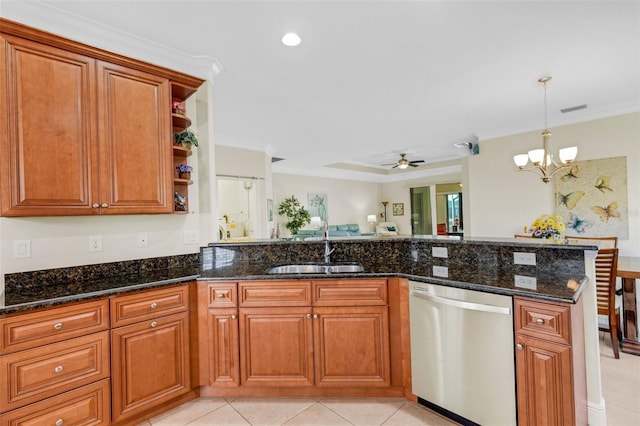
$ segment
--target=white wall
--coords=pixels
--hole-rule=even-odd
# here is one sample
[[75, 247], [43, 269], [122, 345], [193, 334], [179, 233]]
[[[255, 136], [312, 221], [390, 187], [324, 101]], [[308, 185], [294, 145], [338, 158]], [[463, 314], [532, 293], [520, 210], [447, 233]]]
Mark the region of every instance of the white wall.
[[[279, 222], [281, 233], [289, 234], [284, 225], [287, 221], [286, 217], [278, 216], [277, 212], [280, 202], [288, 197], [295, 196], [305, 208], [309, 208], [307, 194], [312, 193], [322, 193], [327, 194], [328, 216], [329, 225], [348, 224], [359, 224], [361, 232], [368, 232], [370, 227], [367, 221], [367, 214], [378, 214], [382, 209], [380, 202], [382, 198], [380, 184], [339, 179], [323, 178], [273, 173], [274, 220]], [[392, 207], [388, 205], [388, 211]]]
[[[540, 131], [480, 141], [480, 155], [468, 157], [468, 167], [463, 179], [465, 197], [465, 235], [477, 237], [511, 237], [533, 222], [539, 215], [554, 213], [553, 182], [543, 183], [539, 177], [531, 173], [518, 171], [513, 162], [513, 155], [543, 146]], [[555, 153], [561, 147], [578, 146], [578, 161], [622, 156], [627, 156], [627, 174], [629, 214], [629, 240], [619, 240], [620, 255], [625, 256], [640, 256], [640, 112], [559, 127], [551, 129], [550, 150]]]

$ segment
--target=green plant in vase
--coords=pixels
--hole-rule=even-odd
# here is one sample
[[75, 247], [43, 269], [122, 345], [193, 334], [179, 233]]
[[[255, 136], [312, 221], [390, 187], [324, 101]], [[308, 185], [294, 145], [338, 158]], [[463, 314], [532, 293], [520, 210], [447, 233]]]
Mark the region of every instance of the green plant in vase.
[[286, 198], [279, 204], [278, 213], [281, 216], [286, 216], [290, 219], [284, 226], [290, 231], [292, 235], [296, 234], [300, 228], [306, 224], [310, 223], [310, 214], [308, 210], [304, 208], [296, 197], [292, 195], [290, 198]]
[[197, 137], [193, 131], [186, 129], [186, 130], [174, 134], [174, 144], [181, 146], [187, 149], [191, 149], [191, 145], [198, 147], [198, 141]]

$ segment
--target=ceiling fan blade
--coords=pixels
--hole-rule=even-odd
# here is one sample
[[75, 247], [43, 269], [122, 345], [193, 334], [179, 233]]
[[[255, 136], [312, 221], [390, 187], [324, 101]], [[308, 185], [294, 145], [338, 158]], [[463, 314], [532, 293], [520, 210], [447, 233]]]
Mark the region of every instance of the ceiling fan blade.
[[386, 166], [397, 165], [397, 161], [396, 163], [391, 163], [381, 164], [381, 166]]
[[392, 168], [396, 168], [400, 165], [396, 164], [391, 168], [394, 169]]
[[411, 163], [408, 165], [411, 167], [419, 167], [419, 165]]
[[422, 160], [413, 160], [415, 161], [410, 161], [410, 164], [414, 164], [423, 163], [426, 161]]

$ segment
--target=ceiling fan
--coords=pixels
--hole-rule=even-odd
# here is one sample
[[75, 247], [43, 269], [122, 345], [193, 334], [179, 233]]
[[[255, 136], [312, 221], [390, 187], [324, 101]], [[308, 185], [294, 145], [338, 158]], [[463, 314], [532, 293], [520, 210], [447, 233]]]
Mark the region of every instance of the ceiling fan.
[[386, 166], [393, 165], [392, 169], [393, 168], [396, 168], [405, 169], [409, 167], [418, 167], [418, 165], [425, 162], [424, 160], [418, 160], [410, 161], [406, 158], [406, 154], [402, 152], [400, 159], [395, 163], [382, 164], [382, 166]]

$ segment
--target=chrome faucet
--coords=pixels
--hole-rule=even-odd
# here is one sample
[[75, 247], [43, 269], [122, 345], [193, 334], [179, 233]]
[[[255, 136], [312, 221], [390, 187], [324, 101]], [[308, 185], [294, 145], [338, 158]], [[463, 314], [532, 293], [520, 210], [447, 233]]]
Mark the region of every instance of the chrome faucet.
[[327, 221], [323, 221], [323, 240], [328, 240], [328, 223]]
[[330, 258], [331, 252], [332, 254], [335, 249], [334, 247], [333, 250], [330, 246], [330, 243], [328, 239], [325, 239], [324, 261], [326, 264], [330, 263]]

